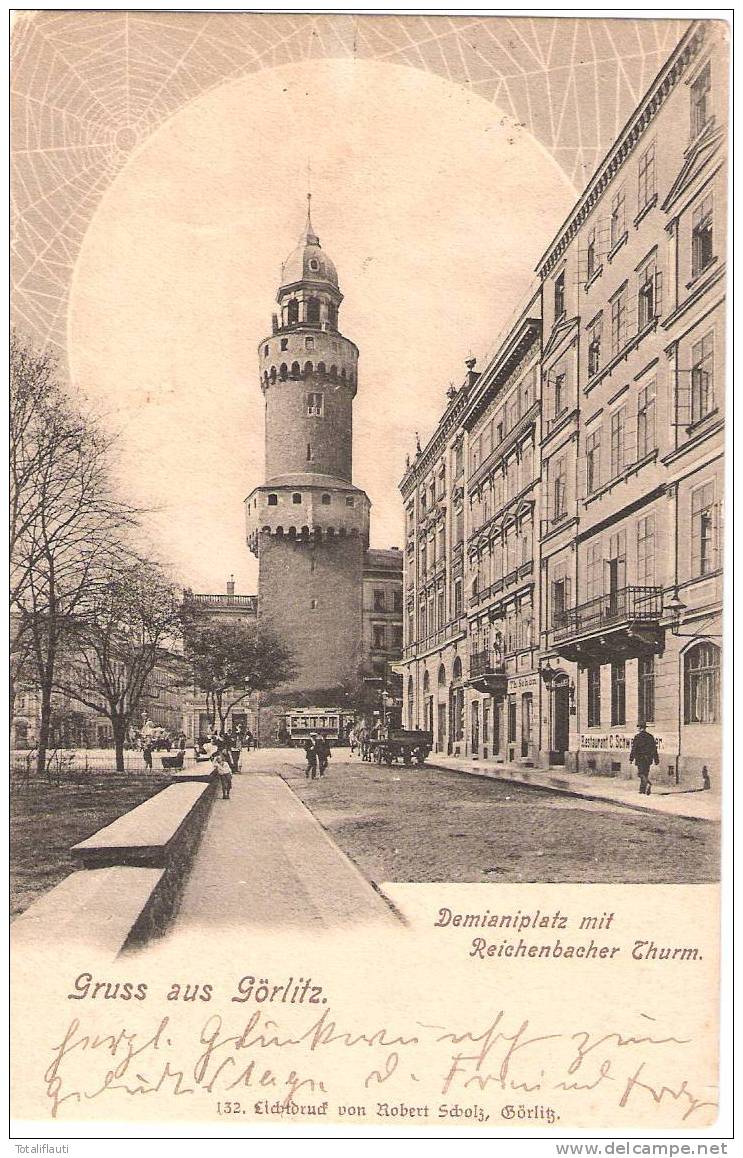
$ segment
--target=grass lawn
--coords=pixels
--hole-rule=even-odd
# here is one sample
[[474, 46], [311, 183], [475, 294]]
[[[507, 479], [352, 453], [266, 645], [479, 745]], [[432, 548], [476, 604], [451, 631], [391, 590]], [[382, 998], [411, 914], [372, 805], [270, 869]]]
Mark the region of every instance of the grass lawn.
[[93, 772], [82, 784], [63, 780], [59, 785], [35, 778], [13, 790], [10, 797], [10, 893], [11, 917], [23, 912], [32, 902], [76, 869], [69, 852], [70, 847], [84, 839], [165, 787], [170, 781], [162, 776], [131, 773], [120, 775], [113, 772]]

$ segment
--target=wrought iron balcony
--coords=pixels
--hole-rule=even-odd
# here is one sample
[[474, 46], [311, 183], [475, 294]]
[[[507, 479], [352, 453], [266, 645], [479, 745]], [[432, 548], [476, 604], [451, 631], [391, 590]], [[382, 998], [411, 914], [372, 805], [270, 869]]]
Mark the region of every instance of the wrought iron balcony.
[[490, 649], [471, 653], [467, 683], [476, 690], [501, 698], [505, 696], [507, 688], [507, 675], [504, 664], [497, 662], [496, 653]]
[[655, 650], [662, 644], [662, 629], [658, 626], [663, 613], [663, 587], [628, 586], [554, 613], [552, 625], [555, 648], [568, 659], [605, 661], [609, 659], [629, 657]]

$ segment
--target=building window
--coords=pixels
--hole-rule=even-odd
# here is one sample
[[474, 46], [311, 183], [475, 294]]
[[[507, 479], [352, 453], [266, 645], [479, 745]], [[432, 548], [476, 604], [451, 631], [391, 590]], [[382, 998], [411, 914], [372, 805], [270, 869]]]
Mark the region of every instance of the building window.
[[354, 507], [354, 496], [350, 495], [346, 496], [345, 503], [347, 507]]
[[554, 419], [556, 419], [564, 413], [567, 407], [565, 382], [566, 384], [566, 377], [565, 373], [560, 373], [555, 376], [554, 383]]
[[321, 505], [331, 505], [331, 495], [327, 493], [321, 494]]
[[656, 191], [655, 168], [655, 143], [652, 143], [641, 156], [638, 171], [638, 209], [641, 210], [654, 198]]
[[589, 601], [602, 595], [603, 561], [600, 543], [588, 544], [586, 555], [586, 593]]
[[611, 205], [610, 228], [610, 245], [612, 249], [621, 241], [626, 232], [625, 205], [625, 193], [624, 188], [620, 188], [613, 196]]
[[565, 516], [567, 512], [567, 503], [566, 484], [567, 480], [566, 467], [566, 461], [565, 457], [561, 457], [554, 464], [552, 495], [553, 505], [553, 518], [555, 521]]
[[461, 442], [455, 447], [454, 454], [454, 473], [456, 479], [463, 473], [464, 467], [464, 463], [463, 446]]
[[442, 628], [446, 622], [445, 605], [445, 593], [443, 587], [440, 587], [437, 592], [437, 627]]
[[317, 608], [318, 604], [318, 600], [316, 598], [312, 598], [310, 606], [312, 610], [318, 609]]
[[651, 514], [637, 520], [637, 585], [650, 587], [655, 585], [655, 515]]
[[648, 723], [654, 721], [655, 715], [655, 664], [653, 655], [638, 658], [638, 720]]
[[324, 395], [321, 393], [308, 393], [306, 396], [306, 410], [307, 416], [323, 416], [324, 410]]
[[393, 612], [402, 613], [402, 589], [396, 588], [393, 592]]
[[712, 262], [714, 257], [713, 246], [713, 198], [711, 193], [703, 198], [692, 212], [692, 278], [696, 278], [706, 270]]
[[283, 337], [280, 341], [280, 347], [281, 351], [286, 351], [288, 348], [288, 339]]
[[268, 506], [278, 506], [278, 495], [274, 493], [268, 495]]
[[313, 350], [315, 346], [315, 342], [313, 337], [306, 337], [304, 343], [306, 350]]
[[601, 428], [597, 428], [586, 436], [586, 494], [591, 495], [601, 486], [601, 472], [600, 468], [601, 450]]
[[565, 314], [565, 271], [563, 270], [554, 281], [554, 313], [555, 321], [557, 321]]
[[588, 232], [587, 239], [586, 270], [587, 281], [590, 281], [596, 273], [598, 268], [597, 255], [596, 230], [595, 226]]
[[691, 376], [691, 423], [695, 424], [707, 416], [714, 408], [713, 340], [713, 334], [711, 330], [703, 339], [692, 346], [691, 359], [692, 363]]
[[601, 668], [598, 666], [588, 667], [588, 720], [587, 718], [588, 727], [598, 727], [601, 723]]
[[381, 612], [386, 612], [385, 590], [381, 589], [374, 589], [373, 596], [373, 605], [374, 611]]
[[638, 328], [641, 330], [650, 324], [661, 312], [661, 287], [662, 275], [657, 271], [654, 257], [643, 266], [638, 275]]
[[455, 509], [455, 540], [456, 544], [463, 542], [464, 536], [464, 510], [462, 506]]
[[696, 137], [706, 125], [710, 117], [711, 66], [708, 61], [691, 86], [691, 132], [692, 138]]
[[601, 367], [601, 350], [602, 322], [599, 318], [590, 329], [589, 334], [588, 359], [588, 373], [589, 379], [598, 373]]
[[656, 449], [656, 430], [655, 415], [656, 383], [653, 381], [639, 391], [638, 400], [637, 425], [637, 437], [638, 443], [637, 452], [638, 462]]
[[611, 305], [612, 315], [611, 328], [612, 354], [616, 354], [621, 350], [625, 343], [627, 335], [627, 291], [626, 286], [613, 298]]
[[462, 603], [463, 599], [462, 582], [461, 578], [454, 580], [453, 590], [454, 618], [459, 617], [462, 613]]
[[[329, 324], [333, 329], [337, 328], [338, 312], [338, 308], [336, 304], [332, 302], [329, 302], [327, 308], [327, 319]], [[337, 343], [334, 343], [332, 348], [337, 349]]]
[[625, 725], [626, 721], [626, 696], [625, 673], [625, 662], [611, 663], [611, 726]]
[[568, 602], [568, 582], [565, 576], [558, 576], [553, 579], [551, 589], [552, 624], [553, 628], [559, 628], [565, 625]]
[[373, 646], [375, 650], [385, 650], [385, 630], [384, 625], [374, 624], [372, 628], [373, 634]]
[[692, 492], [692, 577], [703, 576], [717, 569], [718, 565], [717, 524], [718, 520], [718, 507], [714, 500], [714, 482], [710, 481]]
[[314, 298], [310, 298], [307, 302], [306, 307], [306, 319], [309, 324], [318, 324], [320, 321], [320, 303], [318, 299]]
[[684, 724], [706, 724], [719, 722], [720, 667], [720, 651], [717, 646], [706, 641], [693, 645], [684, 655]]
[[611, 429], [611, 478], [615, 478], [623, 471], [625, 464], [626, 407], [622, 406], [611, 415], [610, 425]]
[[292, 493], [292, 500], [293, 504], [298, 505], [302, 503], [302, 497], [301, 493]]
[[268, 344], [266, 344], [263, 349], [264, 357], [268, 357], [269, 355], [270, 348]]

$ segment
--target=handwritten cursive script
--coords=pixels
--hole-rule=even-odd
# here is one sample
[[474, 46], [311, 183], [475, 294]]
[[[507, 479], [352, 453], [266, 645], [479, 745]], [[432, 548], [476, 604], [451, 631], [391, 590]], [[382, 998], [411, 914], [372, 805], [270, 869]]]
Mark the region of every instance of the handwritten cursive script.
[[75, 1016], [51, 1051], [42, 1079], [52, 1118], [65, 1109], [114, 1096], [190, 1098], [231, 1095], [274, 1099], [279, 1113], [306, 1099], [335, 1097], [340, 1101], [384, 1087], [385, 1097], [407, 1097], [413, 1083], [419, 1099], [485, 1097], [497, 1111], [500, 1096], [547, 1099], [565, 1108], [601, 1087], [610, 1105], [622, 1110], [651, 1109], [663, 1123], [701, 1121], [701, 1112], [717, 1104], [693, 1090], [678, 1066], [687, 1048], [694, 1057], [694, 1041], [659, 1031], [560, 1029], [533, 1026], [530, 1020], [500, 1008], [475, 1029], [419, 1022], [402, 1027], [380, 1025], [360, 1030], [341, 1024], [328, 1005], [321, 1014], [290, 1010], [282, 1022], [259, 1009], [242, 1021], [215, 1013], [190, 1025], [163, 1017], [146, 1032], [119, 1024], [107, 1032], [94, 1032]]

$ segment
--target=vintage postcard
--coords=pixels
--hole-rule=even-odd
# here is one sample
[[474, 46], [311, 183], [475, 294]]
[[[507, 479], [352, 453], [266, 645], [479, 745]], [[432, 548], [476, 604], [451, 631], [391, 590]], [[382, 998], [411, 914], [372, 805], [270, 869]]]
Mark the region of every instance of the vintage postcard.
[[730, 24], [692, 15], [325, 14], [277, 12], [22, 10], [12, 19], [11, 650], [11, 1136], [22, 1139], [155, 1136], [506, 1136], [512, 1143], [596, 1137], [615, 1155], [628, 1137], [675, 1138], [684, 1153], [726, 1153], [731, 1071], [721, 1060], [721, 834], [733, 764], [723, 757], [723, 609]]

